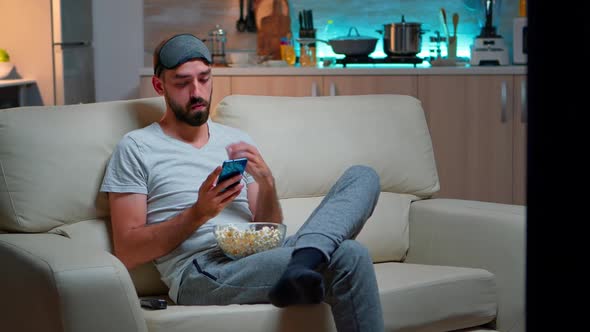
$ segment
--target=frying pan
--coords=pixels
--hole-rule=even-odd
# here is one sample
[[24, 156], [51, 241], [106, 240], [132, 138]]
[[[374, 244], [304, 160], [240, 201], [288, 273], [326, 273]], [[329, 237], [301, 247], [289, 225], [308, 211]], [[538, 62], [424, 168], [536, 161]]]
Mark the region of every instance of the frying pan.
[[[367, 56], [371, 53], [374, 52], [378, 38], [374, 37], [360, 36], [356, 27], [351, 27], [347, 36], [337, 37], [327, 41], [325, 40], [313, 38], [301, 38], [296, 40], [299, 42], [305, 44], [316, 42], [322, 42], [330, 45], [336, 54], [342, 54], [348, 56]], [[357, 35], [351, 35], [354, 30]]]

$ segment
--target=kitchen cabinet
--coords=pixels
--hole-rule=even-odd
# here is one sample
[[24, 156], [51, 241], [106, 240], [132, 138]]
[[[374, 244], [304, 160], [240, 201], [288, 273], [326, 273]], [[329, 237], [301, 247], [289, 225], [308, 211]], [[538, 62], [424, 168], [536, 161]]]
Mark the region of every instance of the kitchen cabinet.
[[[217, 77], [213, 76], [213, 89], [211, 105], [211, 111], [213, 111], [218, 103], [222, 99], [226, 96], [231, 94], [231, 77], [221, 76]], [[151, 76], [141, 76], [140, 83], [140, 98], [154, 97], [158, 96], [152, 85]]]
[[331, 75], [324, 76], [232, 76], [231, 87], [232, 94], [262, 95], [285, 96], [317, 96], [340, 95], [381, 94], [394, 93], [411, 95], [417, 97], [417, 76], [363, 76], [353, 75], [349, 76]]
[[514, 78], [514, 97], [513, 101], [514, 109], [513, 116], [514, 130], [513, 171], [513, 204], [526, 205], [526, 194], [527, 140], [527, 88], [527, 82], [526, 75], [516, 75]]
[[323, 87], [324, 95], [351, 95], [374, 94], [402, 94], [417, 97], [418, 87], [418, 81], [417, 76], [413, 75], [403, 76], [394, 76], [324, 76], [323, 81]]
[[287, 96], [320, 96], [323, 94], [322, 87], [322, 76], [233, 76], [231, 79], [231, 94], [254, 95]]
[[514, 130], [513, 109], [513, 75], [433, 75], [418, 77], [418, 95], [424, 107], [432, 139], [441, 188], [438, 197], [466, 199], [513, 204], [513, 163], [514, 159], [513, 136]]

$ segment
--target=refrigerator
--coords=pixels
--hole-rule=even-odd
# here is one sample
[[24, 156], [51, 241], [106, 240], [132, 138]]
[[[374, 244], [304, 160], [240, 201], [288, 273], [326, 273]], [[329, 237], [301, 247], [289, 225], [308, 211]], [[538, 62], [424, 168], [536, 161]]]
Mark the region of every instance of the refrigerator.
[[52, 0], [52, 24], [53, 78], [55, 104], [63, 105], [95, 102], [93, 33], [92, 14], [92, 0]]

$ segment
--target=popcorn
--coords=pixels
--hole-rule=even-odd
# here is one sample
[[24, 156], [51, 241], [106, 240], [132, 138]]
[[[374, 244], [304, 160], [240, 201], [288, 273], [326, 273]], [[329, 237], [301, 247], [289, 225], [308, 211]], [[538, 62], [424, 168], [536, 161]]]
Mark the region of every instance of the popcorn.
[[246, 229], [241, 229], [232, 224], [219, 226], [215, 229], [215, 234], [218, 244], [225, 253], [232, 258], [236, 259], [277, 247], [282, 244], [283, 236], [282, 231], [278, 227], [264, 226], [259, 229], [250, 228]]

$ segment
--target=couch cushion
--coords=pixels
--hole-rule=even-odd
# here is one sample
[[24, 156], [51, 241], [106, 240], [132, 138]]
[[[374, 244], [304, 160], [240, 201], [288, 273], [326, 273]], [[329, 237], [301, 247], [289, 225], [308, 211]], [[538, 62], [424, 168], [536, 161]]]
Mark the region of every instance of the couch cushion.
[[324, 196], [345, 169], [354, 164], [364, 164], [373, 167], [380, 176], [382, 191], [410, 194], [427, 198], [440, 189], [430, 136], [420, 101], [414, 97], [401, 95], [375, 95], [320, 97], [284, 97], [231, 95], [226, 97], [218, 104], [213, 119], [218, 122], [245, 130], [257, 143], [265, 160], [271, 168], [276, 179], [279, 197], [286, 198]]
[[131, 130], [142, 127], [160, 118], [164, 109], [163, 97], [157, 97], [138, 100], [109, 102], [52, 107], [48, 106], [26, 107], [0, 110], [0, 190], [0, 229], [9, 232], [43, 232], [60, 225], [109, 216], [106, 195], [99, 194], [99, 189], [107, 162], [114, 147], [124, 134]]
[[496, 317], [497, 309], [497, 291], [494, 275], [483, 269], [401, 263], [383, 263], [375, 265], [376, 273], [382, 300], [382, 306], [386, 308], [384, 316], [386, 325], [390, 330], [397, 331], [408, 329], [424, 331], [447, 331], [481, 325], [490, 322]]
[[[112, 253], [112, 248], [110, 220], [106, 219], [100, 219], [96, 220], [86, 220], [71, 224], [65, 224], [50, 230], [50, 233], [58, 234], [69, 238], [83, 247], [106, 251]], [[139, 296], [159, 295], [168, 293], [168, 288], [161, 279], [158, 271], [153, 263], [149, 262], [136, 267], [129, 271], [132, 280], [136, 291]]]
[[[479, 269], [419, 265], [402, 263], [383, 263], [375, 265], [387, 331], [448, 331], [477, 326], [493, 321], [496, 311], [496, 291], [493, 276], [489, 272]], [[189, 306], [169, 305], [166, 310], [150, 311], [144, 310], [148, 328], [151, 332], [168, 331], [238, 331], [249, 332], [270, 331], [293, 332], [317, 332], [336, 331], [329, 306], [325, 304], [306, 306], [296, 306], [283, 309], [276, 308], [269, 304], [250, 305], [204, 306]]]
[[[400, 261], [404, 259], [409, 247], [409, 212], [411, 202], [419, 198], [412, 195], [382, 192], [373, 213], [357, 237], [357, 240], [367, 247], [374, 262]], [[287, 226], [287, 236], [295, 233], [307, 219], [324, 197], [312, 197], [310, 198], [300, 198], [282, 199], [281, 204], [284, 216], [284, 222]]]

